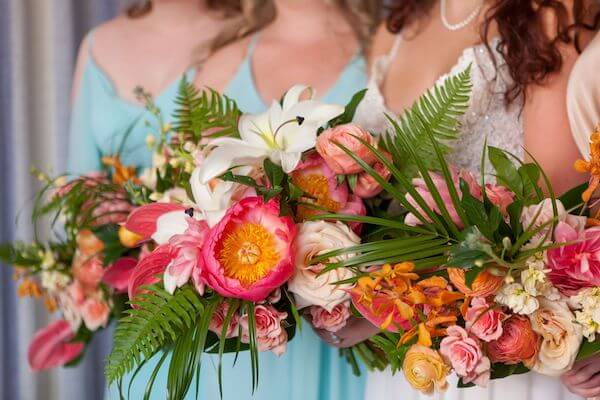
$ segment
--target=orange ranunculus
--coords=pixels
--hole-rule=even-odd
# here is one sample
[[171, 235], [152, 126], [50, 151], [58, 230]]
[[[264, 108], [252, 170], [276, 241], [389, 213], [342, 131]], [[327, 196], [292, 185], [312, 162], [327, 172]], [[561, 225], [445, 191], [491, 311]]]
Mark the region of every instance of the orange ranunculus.
[[588, 161], [580, 159], [575, 162], [574, 167], [578, 172], [591, 174], [588, 187], [582, 195], [582, 199], [584, 202], [588, 202], [595, 191], [600, 185], [600, 125], [598, 125], [590, 137], [590, 160]]
[[446, 363], [438, 352], [430, 348], [415, 344], [408, 351], [404, 359], [402, 369], [407, 380], [413, 388], [425, 394], [432, 394], [435, 390], [440, 391], [445, 391], [448, 386], [446, 378], [452, 368]]
[[471, 288], [468, 287], [465, 280], [465, 273], [463, 269], [457, 268], [448, 268], [448, 274], [451, 282], [459, 291], [469, 297], [487, 297], [496, 293], [503, 284], [504, 280], [503, 277], [496, 276], [485, 270], [479, 273], [471, 285]]
[[498, 339], [490, 342], [487, 347], [489, 359], [493, 362], [497, 362], [507, 364], [516, 364], [522, 362], [527, 366], [531, 367], [536, 358], [540, 345], [540, 338], [538, 334], [533, 331], [530, 319], [525, 316], [518, 315], [514, 315], [503, 323], [503, 333]]

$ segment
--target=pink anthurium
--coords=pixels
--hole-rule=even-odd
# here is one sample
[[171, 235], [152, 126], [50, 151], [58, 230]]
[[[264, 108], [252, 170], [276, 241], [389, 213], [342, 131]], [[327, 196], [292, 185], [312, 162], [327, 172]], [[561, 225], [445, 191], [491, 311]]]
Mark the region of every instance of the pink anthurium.
[[103, 282], [115, 289], [118, 292], [123, 293], [127, 292], [129, 279], [138, 261], [135, 257], [122, 257], [114, 262], [106, 269], [102, 278]]
[[152, 203], [140, 207], [134, 210], [129, 216], [124, 226], [127, 230], [136, 234], [142, 237], [142, 241], [151, 239], [155, 240], [158, 244], [165, 244], [171, 236], [182, 233], [187, 229], [186, 216], [185, 212], [186, 207], [180, 204], [170, 203]]
[[171, 246], [167, 245], [163, 245], [158, 247], [150, 254], [140, 260], [132, 272], [128, 284], [128, 295], [130, 300], [134, 299], [134, 297], [141, 293], [140, 287], [146, 285], [151, 285], [160, 281], [162, 275], [174, 256], [174, 252]]
[[45, 328], [37, 332], [28, 349], [28, 359], [30, 366], [33, 371], [38, 371], [63, 365], [75, 359], [80, 355], [84, 348], [84, 343], [70, 343], [69, 341], [73, 339], [74, 335], [69, 323], [64, 320], [58, 320]]

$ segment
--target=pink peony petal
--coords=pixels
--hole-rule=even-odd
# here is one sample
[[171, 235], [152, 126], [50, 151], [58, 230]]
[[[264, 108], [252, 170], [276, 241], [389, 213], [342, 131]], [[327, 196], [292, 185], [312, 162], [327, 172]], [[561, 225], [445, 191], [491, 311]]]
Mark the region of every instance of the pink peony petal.
[[105, 271], [102, 279], [104, 283], [115, 289], [118, 292], [123, 293], [127, 292], [129, 279], [134, 269], [138, 262], [138, 260], [132, 257], [124, 257], [117, 260], [108, 267]]
[[63, 365], [73, 360], [79, 356], [85, 347], [84, 343], [68, 343], [75, 336], [68, 322], [64, 320], [58, 320], [45, 328], [37, 332], [28, 349], [28, 359], [30, 366], [33, 371], [38, 371]]

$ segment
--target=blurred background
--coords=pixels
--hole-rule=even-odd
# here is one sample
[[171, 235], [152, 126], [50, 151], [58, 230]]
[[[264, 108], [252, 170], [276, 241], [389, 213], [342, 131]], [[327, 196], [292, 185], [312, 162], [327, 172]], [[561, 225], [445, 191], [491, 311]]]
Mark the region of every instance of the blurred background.
[[[118, 13], [127, 1], [121, 0], [0, 0], [0, 242], [31, 238], [31, 227], [25, 223], [30, 214], [33, 195], [38, 187], [29, 170], [33, 166], [42, 170], [55, 173], [66, 170], [67, 142], [70, 106], [71, 81], [78, 45], [87, 31]], [[32, 373], [27, 363], [27, 347], [36, 330], [46, 325], [49, 317], [42, 304], [30, 298], [20, 299], [16, 297], [11, 270], [3, 265], [0, 269], [0, 382], [0, 398], [13, 400], [44, 399], [102, 399], [104, 390], [103, 361], [110, 347], [110, 328], [97, 336], [91, 350], [77, 368], [57, 368], [48, 372]], [[18, 227], [15, 223], [18, 216], [22, 220]]]

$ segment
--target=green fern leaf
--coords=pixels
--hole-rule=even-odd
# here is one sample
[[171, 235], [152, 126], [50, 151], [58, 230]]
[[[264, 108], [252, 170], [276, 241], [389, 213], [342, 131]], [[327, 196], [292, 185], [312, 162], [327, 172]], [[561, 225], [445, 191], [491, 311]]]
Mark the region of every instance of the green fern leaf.
[[133, 369], [135, 365], [139, 363], [142, 358], [149, 358], [164, 346], [175, 342], [181, 334], [194, 324], [198, 315], [204, 311], [205, 305], [203, 300], [199, 297], [191, 286], [185, 286], [171, 295], [158, 284], [147, 287], [148, 293], [140, 295], [138, 299], [132, 302], [137, 307], [127, 311], [127, 315], [120, 320], [114, 336], [114, 348], [107, 360], [106, 375], [108, 381], [112, 382], [120, 378]]
[[204, 132], [210, 131], [210, 135], [212, 138], [221, 136], [238, 137], [237, 125], [241, 112], [234, 101], [228, 97], [219, 93], [212, 89], [199, 90], [184, 78], [181, 82], [176, 100], [177, 107], [174, 113], [174, 127], [175, 131], [185, 134], [191, 135], [195, 140], [199, 140]]

